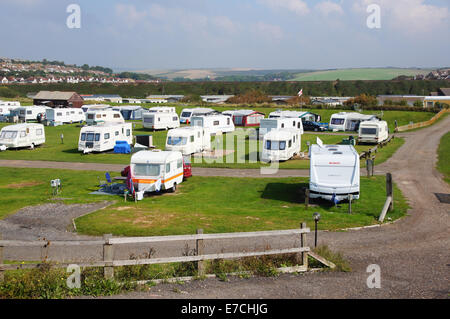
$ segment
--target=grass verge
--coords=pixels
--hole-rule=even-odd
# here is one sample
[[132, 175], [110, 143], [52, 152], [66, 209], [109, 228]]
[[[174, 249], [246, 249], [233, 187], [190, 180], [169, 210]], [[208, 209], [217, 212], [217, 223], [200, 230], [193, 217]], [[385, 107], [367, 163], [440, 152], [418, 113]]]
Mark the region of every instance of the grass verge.
[[447, 132], [441, 139], [440, 144], [438, 150], [438, 158], [437, 169], [444, 175], [444, 179], [449, 185], [450, 183], [450, 165], [449, 161], [450, 155], [450, 132]]

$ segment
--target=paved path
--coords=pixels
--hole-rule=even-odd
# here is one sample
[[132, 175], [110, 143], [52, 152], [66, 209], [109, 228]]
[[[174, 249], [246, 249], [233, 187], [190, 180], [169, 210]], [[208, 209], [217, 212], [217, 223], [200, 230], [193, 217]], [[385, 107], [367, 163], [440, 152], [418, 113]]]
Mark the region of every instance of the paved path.
[[[407, 217], [391, 225], [357, 231], [337, 232], [319, 232], [319, 244], [326, 244], [334, 250], [341, 251], [351, 264], [353, 271], [349, 273], [309, 273], [298, 276], [290, 275], [283, 275], [277, 278], [232, 279], [232, 283], [226, 283], [213, 279], [202, 281], [196, 281], [188, 285], [178, 286], [176, 291], [183, 290], [182, 294], [174, 292], [171, 285], [158, 285], [148, 293], [133, 293], [117, 297], [132, 298], [304, 298], [310, 297], [325, 298], [448, 298], [450, 290], [449, 275], [450, 271], [450, 227], [449, 216], [450, 206], [439, 202], [433, 193], [450, 193], [450, 187], [442, 180], [442, 176], [435, 170], [436, 152], [440, 139], [450, 129], [450, 117], [432, 126], [412, 133], [403, 134], [406, 139], [405, 144], [385, 163], [376, 168], [380, 171], [389, 171], [393, 173], [393, 178], [409, 201], [411, 208]], [[367, 274], [366, 267], [370, 264], [378, 264], [381, 268], [381, 289], [368, 289], [366, 285]], [[207, 248], [212, 251], [220, 251], [222, 245], [230, 245], [243, 249], [266, 245], [249, 240], [236, 242], [215, 243]], [[33, 258], [35, 252], [5, 249], [5, 258], [11, 259], [24, 257]], [[52, 251], [55, 256], [85, 256], [89, 251], [83, 247], [76, 251]], [[180, 244], [156, 247], [159, 256], [172, 253], [180, 250]], [[116, 251], [116, 257], [126, 257], [133, 250], [145, 251], [149, 247], [123, 247]], [[275, 238], [270, 244], [272, 248], [294, 244], [283, 238]], [[307, 242], [312, 245], [312, 233]], [[96, 254], [101, 257], [101, 248]]]

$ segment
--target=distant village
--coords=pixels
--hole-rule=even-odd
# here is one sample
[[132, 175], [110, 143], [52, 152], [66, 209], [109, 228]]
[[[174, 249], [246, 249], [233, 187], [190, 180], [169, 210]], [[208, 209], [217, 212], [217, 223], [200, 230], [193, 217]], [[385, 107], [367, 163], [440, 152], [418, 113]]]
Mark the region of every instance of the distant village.
[[[161, 81], [157, 79], [153, 80], [136, 80], [129, 78], [124, 78], [98, 70], [86, 69], [77, 66], [67, 65], [45, 64], [41, 62], [31, 62], [27, 60], [4, 58], [0, 57], [0, 84], [18, 84], [22, 83], [27, 84], [65, 83], [109, 83], [121, 84], [132, 83], [157, 83]], [[32, 74], [34, 73], [43, 74], [45, 75], [28, 76], [25, 74]]]

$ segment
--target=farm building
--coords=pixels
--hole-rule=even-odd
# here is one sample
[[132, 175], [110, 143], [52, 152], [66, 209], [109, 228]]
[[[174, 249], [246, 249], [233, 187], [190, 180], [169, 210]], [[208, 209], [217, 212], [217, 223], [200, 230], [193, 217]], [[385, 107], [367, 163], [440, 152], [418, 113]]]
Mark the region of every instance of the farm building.
[[[231, 111], [228, 113], [231, 117], [232, 115], [233, 123], [237, 126], [245, 126], [243, 127], [259, 126], [260, 124], [261, 119], [262, 119], [266, 118], [264, 113], [252, 110], [237, 110], [235, 111]], [[227, 111], [226, 111], [222, 114], [226, 114]]]
[[185, 97], [183, 96], [185, 95], [150, 95], [146, 97], [147, 102], [150, 103], [161, 103], [178, 102]]
[[224, 103], [230, 98], [234, 96], [235, 95], [202, 95], [201, 98], [203, 102], [213, 103], [220, 104]]
[[439, 88], [437, 92], [431, 92], [430, 96], [450, 96], [450, 88]]
[[33, 105], [43, 105], [54, 108], [58, 107], [59, 108], [81, 108], [83, 104], [83, 99], [78, 93], [74, 92], [49, 91], [48, 91], [41, 91], [35, 95], [33, 99]]
[[435, 107], [437, 103], [441, 105], [444, 104], [450, 105], [450, 96], [429, 96], [424, 98], [424, 107], [430, 108]]

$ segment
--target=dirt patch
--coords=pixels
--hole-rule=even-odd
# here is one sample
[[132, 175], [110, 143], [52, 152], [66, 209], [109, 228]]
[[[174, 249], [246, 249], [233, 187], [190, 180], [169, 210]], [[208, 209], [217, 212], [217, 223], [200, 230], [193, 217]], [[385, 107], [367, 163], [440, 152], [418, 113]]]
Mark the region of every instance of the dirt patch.
[[135, 209], [134, 207], [124, 206], [122, 207], [117, 207], [112, 209], [119, 211], [130, 210]]
[[43, 184], [43, 182], [29, 181], [30, 182], [26, 182], [14, 183], [3, 186], [0, 186], [0, 188], [13, 189], [18, 189], [27, 187], [31, 187]]

